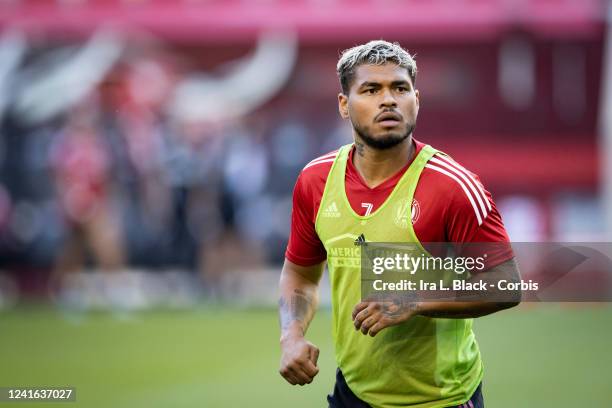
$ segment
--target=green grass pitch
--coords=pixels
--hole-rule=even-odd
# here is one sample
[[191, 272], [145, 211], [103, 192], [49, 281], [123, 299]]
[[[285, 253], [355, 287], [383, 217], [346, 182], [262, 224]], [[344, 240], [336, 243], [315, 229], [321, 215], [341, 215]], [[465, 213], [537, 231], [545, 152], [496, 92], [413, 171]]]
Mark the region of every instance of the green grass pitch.
[[[320, 347], [320, 372], [313, 384], [303, 387], [289, 385], [277, 374], [279, 358], [277, 318], [273, 309], [244, 310], [220, 307], [195, 309], [188, 311], [152, 311], [119, 318], [109, 313], [92, 313], [67, 318], [55, 310], [38, 305], [0, 312], [0, 386], [74, 386], [77, 390], [77, 403], [0, 403], [0, 407], [132, 407], [326, 407], [325, 394], [332, 389], [335, 368], [330, 333], [330, 312], [325, 310], [319, 311], [310, 329], [308, 338]], [[485, 367], [484, 392], [486, 405], [493, 408], [526, 407], [550, 408], [576, 407], [603, 408], [612, 406], [610, 371], [612, 364], [612, 306], [589, 306], [537, 305], [503, 312], [475, 320], [475, 332], [482, 351]]]

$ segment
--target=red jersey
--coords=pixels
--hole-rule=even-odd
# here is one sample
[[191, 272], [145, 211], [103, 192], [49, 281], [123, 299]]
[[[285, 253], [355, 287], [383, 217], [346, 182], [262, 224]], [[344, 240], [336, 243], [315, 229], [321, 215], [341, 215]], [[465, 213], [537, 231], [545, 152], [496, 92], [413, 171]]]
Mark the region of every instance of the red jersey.
[[[414, 194], [412, 206], [412, 220], [414, 232], [421, 243], [450, 242], [454, 243], [509, 242], [501, 217], [497, 210], [490, 193], [485, 189], [477, 176], [447, 156], [437, 154], [427, 163], [421, 174]], [[291, 230], [285, 257], [290, 261], [301, 266], [308, 266], [320, 263], [326, 259], [326, 251], [315, 230], [315, 221], [328, 175], [338, 151], [334, 151], [315, 159], [306, 165], [299, 175], [294, 190]], [[354, 147], [349, 154], [345, 178], [347, 198], [354, 211], [361, 215], [367, 215], [373, 212], [383, 204], [411, 163], [409, 163], [396, 174], [374, 188], [368, 187], [353, 164]], [[513, 257], [511, 251], [506, 251], [488, 259], [486, 267], [492, 267]], [[425, 144], [413, 139], [416, 149], [414, 157], [418, 154]]]
[[108, 199], [108, 190], [110, 161], [108, 154], [98, 139], [98, 135], [83, 130], [78, 133], [69, 129], [65, 134], [61, 135], [52, 151], [52, 162], [54, 167], [60, 202], [63, 210], [68, 219], [77, 223], [88, 220]]

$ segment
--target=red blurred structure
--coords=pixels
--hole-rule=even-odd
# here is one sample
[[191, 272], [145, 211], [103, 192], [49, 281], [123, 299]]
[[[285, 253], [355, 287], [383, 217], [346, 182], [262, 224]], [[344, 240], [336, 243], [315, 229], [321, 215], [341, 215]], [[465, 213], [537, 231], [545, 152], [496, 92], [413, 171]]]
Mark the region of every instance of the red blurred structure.
[[167, 39], [203, 43], [234, 43], [252, 40], [262, 29], [297, 28], [302, 43], [327, 43], [331, 41], [357, 41], [381, 36], [412, 38], [417, 41], [464, 41], [498, 37], [509, 30], [521, 29], [545, 38], [588, 38], [601, 29], [605, 0], [442, 0], [423, 1], [415, 0], [334, 0], [328, 1], [306, 0], [92, 0], [15, 0], [4, 6], [0, 16], [2, 24], [48, 35], [86, 34], [104, 24], [116, 25], [127, 31], [134, 29], [146, 29]]

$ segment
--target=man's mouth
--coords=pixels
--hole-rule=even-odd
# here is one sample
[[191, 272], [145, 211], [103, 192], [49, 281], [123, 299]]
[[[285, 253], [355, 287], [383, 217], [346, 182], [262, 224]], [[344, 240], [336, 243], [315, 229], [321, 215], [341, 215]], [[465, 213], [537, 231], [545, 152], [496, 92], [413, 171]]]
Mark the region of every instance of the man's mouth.
[[401, 121], [401, 115], [398, 114], [393, 112], [384, 112], [377, 117], [376, 122], [380, 124], [385, 127], [393, 127], [398, 125]]

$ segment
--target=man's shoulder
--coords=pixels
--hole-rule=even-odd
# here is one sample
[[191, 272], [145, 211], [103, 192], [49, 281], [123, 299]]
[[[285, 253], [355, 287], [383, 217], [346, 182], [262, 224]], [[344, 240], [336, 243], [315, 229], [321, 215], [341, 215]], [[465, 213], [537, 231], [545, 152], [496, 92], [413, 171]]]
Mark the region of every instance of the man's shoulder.
[[294, 191], [294, 199], [299, 201], [302, 210], [311, 211], [315, 214], [319, 202], [323, 194], [329, 173], [338, 153], [338, 149], [320, 156], [312, 160], [304, 166], [297, 179]]
[[459, 210], [463, 207], [473, 213], [479, 225], [486, 219], [492, 208], [490, 201], [490, 197], [477, 175], [449, 156], [443, 153], [437, 153], [426, 164], [421, 177], [421, 188], [425, 191], [426, 195], [433, 197], [443, 197], [445, 202], [450, 206], [454, 206], [455, 210]]
[[339, 150], [338, 149], [315, 158], [305, 165], [300, 173], [299, 180], [300, 182], [309, 184], [322, 182], [325, 183], [330, 170], [338, 154]]
[[465, 184], [482, 186], [479, 178], [475, 173], [453, 158], [445, 153], [438, 151], [429, 160], [426, 164], [423, 172], [429, 176], [433, 177], [437, 180], [436, 186], [446, 190], [450, 188], [454, 190], [458, 188], [461, 189], [461, 185]]

